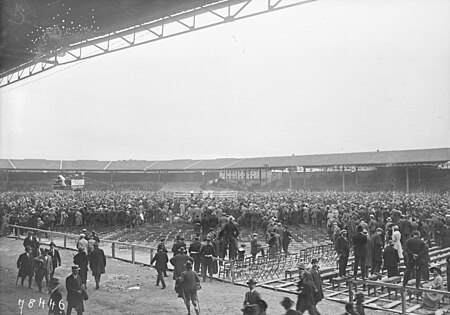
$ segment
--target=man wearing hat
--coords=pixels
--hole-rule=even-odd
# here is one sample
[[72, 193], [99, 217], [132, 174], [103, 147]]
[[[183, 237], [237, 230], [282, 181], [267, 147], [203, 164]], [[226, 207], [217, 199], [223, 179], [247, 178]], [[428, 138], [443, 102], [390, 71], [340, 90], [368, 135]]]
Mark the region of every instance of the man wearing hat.
[[[38, 242], [37, 238], [35, 237], [33, 232], [29, 230], [28, 235], [25, 239], [24, 238], [23, 245], [25, 249], [27, 246], [31, 246], [30, 247], [34, 253], [34, 251]], [[35, 257], [39, 255], [34, 256]]]
[[45, 276], [46, 284], [47, 288], [48, 288], [50, 281], [50, 276], [53, 270], [53, 264], [50, 257], [48, 255], [48, 251], [49, 250], [45, 249], [42, 255], [34, 258], [34, 263], [36, 279], [37, 285], [38, 283], [39, 292], [42, 292], [42, 281]]
[[211, 243], [211, 237], [207, 236], [209, 237], [206, 237], [206, 244], [200, 248], [200, 256], [202, 268], [202, 272], [203, 282], [207, 281], [206, 280], [206, 274], [208, 273], [210, 278], [210, 282], [212, 282], [213, 268], [213, 257], [216, 257], [215, 249], [213, 245]]
[[381, 267], [382, 262], [382, 258], [383, 242], [381, 236], [382, 232], [383, 232], [381, 228], [377, 228], [373, 234], [371, 236], [372, 266], [371, 273], [374, 274], [379, 274]]
[[200, 250], [202, 246], [201, 241], [200, 243], [199, 238], [197, 235], [194, 240], [195, 241], [191, 243], [189, 247], [189, 251], [190, 257], [192, 257], [194, 261], [194, 271], [198, 273], [200, 270], [201, 259], [200, 258]]
[[[434, 278], [433, 283], [429, 288], [429, 289], [438, 290], [444, 290], [443, 281], [443, 279], [441, 275], [442, 272], [440, 268], [440, 265], [436, 264], [432, 266], [431, 265], [430, 272], [434, 273]], [[443, 294], [424, 292], [423, 295], [423, 303], [426, 307], [430, 307], [432, 308], [437, 307], [439, 302], [442, 298]]]
[[155, 268], [156, 269], [158, 274], [156, 284], [158, 286], [160, 281], [162, 285], [162, 289], [165, 289], [166, 287], [163, 274], [167, 269], [168, 257], [167, 253], [164, 251], [164, 247], [159, 245], [158, 246], [157, 252], [153, 258], [152, 258], [151, 263], [152, 265], [156, 261]]
[[[190, 315], [190, 304], [192, 301], [196, 315], [200, 315], [199, 298], [198, 300], [197, 289], [200, 284], [200, 280], [196, 272], [192, 270], [192, 263], [190, 260], [185, 263], [185, 271], [183, 271], [180, 277], [182, 280], [182, 296], [186, 307], [188, 311], [188, 315]], [[181, 255], [176, 255], [179, 256]]]
[[253, 233], [251, 243], [251, 250], [252, 260], [254, 263], [257, 254], [260, 252], [261, 252], [262, 256], [265, 256], [264, 249], [258, 242], [258, 235], [257, 233]]
[[94, 244], [94, 249], [89, 257], [90, 265], [91, 271], [92, 269], [92, 274], [94, 277], [96, 285], [96, 289], [99, 289], [99, 286], [101, 275], [105, 273], [106, 262], [106, 258], [103, 250], [99, 248], [99, 245], [96, 241]]
[[62, 295], [58, 287], [59, 283], [60, 283], [58, 278], [51, 278], [50, 283], [49, 289], [50, 293], [50, 298], [48, 302], [49, 311], [48, 314], [51, 315], [60, 315], [64, 314], [64, 311], [62, 307], [61, 308]]
[[358, 266], [360, 266], [362, 278], [364, 279], [366, 275], [365, 271], [366, 269], [366, 252], [367, 236], [363, 234], [363, 228], [360, 224], [357, 227], [357, 234], [353, 237], [354, 251], [354, 255], [355, 259], [354, 264], [354, 272], [353, 276], [356, 278], [358, 270]]
[[355, 299], [356, 301], [355, 310], [358, 315], [365, 315], [364, 307], [363, 302], [364, 304], [364, 299], [365, 297], [363, 292], [358, 292], [357, 294], [356, 292]]
[[77, 249], [81, 249], [80, 248], [86, 253], [87, 256], [88, 252], [88, 241], [86, 239], [86, 235], [83, 233], [81, 233], [77, 242]]
[[347, 232], [346, 230], [342, 230], [339, 237], [336, 239], [335, 248], [336, 251], [338, 255], [339, 273], [339, 277], [345, 277], [346, 275], [346, 270], [349, 257], [350, 246], [349, 242], [347, 238]]
[[187, 261], [189, 261], [193, 262], [193, 259], [186, 254], [186, 252], [185, 248], [181, 247], [178, 254], [173, 256], [170, 260], [170, 263], [174, 266], [173, 279], [173, 280], [177, 280], [186, 269], [186, 265]]
[[390, 240], [384, 250], [383, 255], [383, 264], [382, 268], [387, 269], [388, 275], [388, 277], [399, 276], [398, 264], [400, 261], [400, 259], [398, 255], [398, 251], [394, 248], [394, 241]]
[[73, 258], [73, 264], [78, 266], [80, 270], [79, 271], [78, 273], [82, 280], [82, 284], [83, 284], [85, 289], [86, 289], [87, 281], [88, 268], [89, 262], [88, 257], [82, 248], [78, 248], [78, 252]]
[[426, 245], [424, 241], [420, 239], [420, 232], [414, 230], [413, 237], [407, 240], [405, 244], [406, 260], [407, 263], [403, 281], [403, 286], [406, 286], [410, 278], [411, 274], [414, 269], [416, 272], [416, 288], [419, 288], [422, 274], [422, 270], [425, 266], [426, 256]]
[[51, 275], [51, 278], [53, 278], [55, 270], [58, 266], [61, 266], [61, 258], [59, 252], [55, 247], [56, 247], [55, 243], [52, 241], [50, 244], [49, 256], [51, 257], [53, 268]]
[[244, 307], [248, 305], [253, 305], [258, 303], [261, 299], [260, 293], [255, 290], [257, 282], [253, 279], [250, 279], [247, 283], [248, 287], [249, 285], [249, 290], [250, 291], [246, 292], [243, 304]]
[[302, 314], [295, 310], [293, 310], [291, 308], [294, 303], [289, 297], [285, 297], [280, 303], [286, 311], [285, 315], [300, 315]]
[[173, 256], [178, 255], [180, 252], [180, 248], [182, 247], [186, 248], [182, 245], [181, 236], [182, 235], [177, 235], [176, 238], [175, 242], [172, 247]]
[[77, 315], [81, 315], [84, 311], [84, 304], [81, 278], [78, 273], [80, 268], [75, 264], [72, 268], [72, 274], [66, 278], [67, 302], [67, 315], [71, 315], [72, 309], [76, 309]]
[[32, 280], [34, 272], [33, 257], [32, 250], [30, 245], [27, 245], [25, 248], [26, 251], [20, 255], [17, 261], [17, 267], [19, 270], [18, 275], [18, 279], [20, 276], [21, 280], [21, 285], [23, 286], [25, 278], [28, 276], [29, 286], [29, 288], [31, 288]]
[[319, 264], [318, 266], [319, 261], [316, 257], [311, 260], [311, 267], [309, 270], [310, 277], [314, 285], [315, 290], [313, 294], [315, 302], [315, 305], [323, 299], [324, 297], [323, 289], [322, 284], [322, 280], [319, 269], [320, 269]]
[[[168, 251], [166, 248], [165, 243], [165, 238], [161, 238], [163, 239], [160, 239], [160, 243], [158, 244], [158, 248], [161, 247], [162, 247], [162, 252], [163, 250], [166, 254]], [[162, 273], [164, 273], [164, 277], [168, 277], [167, 273], [167, 269]]]
[[298, 283], [298, 297], [297, 301], [296, 310], [303, 314], [307, 310], [310, 315], [320, 315], [315, 305], [314, 291], [315, 291], [314, 285], [310, 278], [305, 270], [300, 270], [300, 280]]

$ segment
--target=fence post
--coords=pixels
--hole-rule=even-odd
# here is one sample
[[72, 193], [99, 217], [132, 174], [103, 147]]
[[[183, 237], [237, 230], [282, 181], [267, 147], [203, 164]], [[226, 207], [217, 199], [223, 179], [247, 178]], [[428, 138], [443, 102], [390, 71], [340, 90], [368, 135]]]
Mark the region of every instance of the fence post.
[[353, 303], [353, 293], [352, 286], [353, 288], [353, 283], [352, 279], [349, 279], [348, 283], [349, 293], [349, 302], [352, 303]]
[[235, 262], [233, 261], [235, 260], [231, 261], [230, 265], [231, 281], [234, 285], [235, 281], [234, 265]]
[[113, 241], [111, 245], [112, 247], [112, 258], [115, 258], [115, 244]]
[[149, 263], [151, 266], [151, 262], [153, 258], [153, 249], [150, 249], [150, 261]]
[[135, 261], [135, 245], [132, 245], [131, 250], [132, 258], [132, 262], [134, 265]]
[[[39, 243], [41, 243], [41, 233], [40, 232], [38, 232], [38, 239], [39, 239]], [[38, 230], [39, 231], [39, 230]]]
[[406, 310], [405, 293], [405, 288], [402, 286], [400, 290], [402, 303], [401, 302], [402, 310], [402, 314], [404, 315], [406, 314]]
[[66, 249], [67, 243], [67, 236], [68, 235], [64, 234], [64, 249]]

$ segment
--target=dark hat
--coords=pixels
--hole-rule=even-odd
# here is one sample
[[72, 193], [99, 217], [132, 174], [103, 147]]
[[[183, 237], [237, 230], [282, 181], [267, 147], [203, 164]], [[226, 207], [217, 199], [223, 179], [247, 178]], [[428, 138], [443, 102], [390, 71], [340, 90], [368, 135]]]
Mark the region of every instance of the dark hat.
[[354, 300], [356, 300], [362, 297], [364, 297], [364, 293], [362, 292], [357, 292], [355, 296]]
[[256, 282], [253, 278], [251, 279], [247, 282], [247, 285], [256, 285], [257, 284], [257, 280]]
[[197, 236], [193, 239], [196, 241], [200, 240], [199, 239], [199, 237]]
[[50, 242], [49, 246], [56, 246], [54, 242], [52, 242], [54, 241]]
[[316, 258], [313, 258], [311, 261], [311, 264], [316, 264], [320, 261]]
[[189, 259], [186, 263], [186, 267], [192, 267], [192, 263]]
[[[25, 248], [26, 252], [27, 251], [31, 249], [31, 246], [30, 245], [26, 245]], [[449, 255], [449, 257], [450, 257], [450, 256]]]
[[288, 308], [290, 308], [294, 303], [289, 297], [285, 297], [280, 303], [283, 307]]
[[77, 265], [73, 265], [72, 267], [72, 271], [76, 270], [80, 270], [79, 266]]
[[185, 253], [185, 248], [184, 247], [180, 247], [179, 250], [180, 253]]
[[176, 238], [176, 240], [181, 240], [181, 236], [179, 235], [177, 235]]
[[429, 272], [434, 272], [432, 271], [437, 270], [440, 275], [442, 271], [441, 272], [440, 265], [434, 264], [436, 265], [432, 265], [429, 270], [431, 271]]
[[207, 236], [206, 239], [206, 241], [211, 241], [211, 237], [209, 236]]
[[164, 242], [166, 240], [163, 238], [159, 240], [161, 241], [159, 242]]
[[388, 243], [388, 245], [393, 246], [394, 245], [394, 241], [393, 240], [389, 240]]
[[57, 278], [51, 278], [51, 279], [50, 283], [54, 285], [56, 285], [60, 283], [59, 279]]
[[99, 244], [96, 240], [93, 244], [93, 246], [99, 246]]
[[340, 234], [347, 233], [347, 230], [343, 229], [344, 230], [341, 230]]
[[305, 270], [306, 270], [306, 268], [305, 264], [301, 263], [299, 264], [298, 265], [298, 269]]
[[252, 236], [258, 236], [258, 234], [257, 233], [253, 233]]

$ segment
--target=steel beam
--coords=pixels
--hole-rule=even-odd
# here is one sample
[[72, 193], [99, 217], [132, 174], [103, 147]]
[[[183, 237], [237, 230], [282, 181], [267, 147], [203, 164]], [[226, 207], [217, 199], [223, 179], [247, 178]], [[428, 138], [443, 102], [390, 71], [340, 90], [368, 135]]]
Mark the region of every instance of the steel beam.
[[[60, 49], [53, 53], [48, 54], [13, 69], [0, 74], [0, 87], [7, 86], [56, 67], [60, 65], [64, 65], [137, 46], [203, 29], [238, 20], [314, 2], [319, 0], [269, 0], [265, 3], [261, 0], [225, 0], [216, 3], [195, 8], [185, 12], [175, 14], [156, 20], [142, 23], [133, 27], [118, 31], [114, 31], [109, 34], [85, 40]], [[42, 67], [36, 67], [39, 63]]]

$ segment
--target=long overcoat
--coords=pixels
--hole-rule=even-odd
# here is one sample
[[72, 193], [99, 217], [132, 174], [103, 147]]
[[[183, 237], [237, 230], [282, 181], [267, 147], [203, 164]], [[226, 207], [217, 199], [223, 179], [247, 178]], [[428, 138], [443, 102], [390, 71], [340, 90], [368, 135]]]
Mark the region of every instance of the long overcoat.
[[103, 250], [97, 247], [92, 252], [89, 257], [90, 263], [90, 267], [92, 271], [92, 275], [94, 276], [98, 276], [105, 273], [106, 262], [106, 258]]

